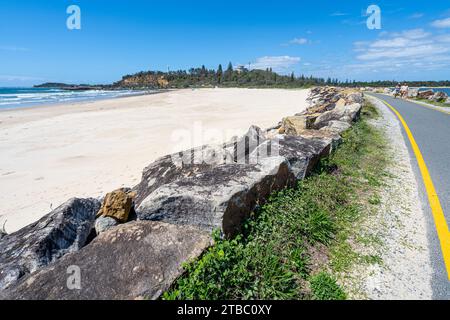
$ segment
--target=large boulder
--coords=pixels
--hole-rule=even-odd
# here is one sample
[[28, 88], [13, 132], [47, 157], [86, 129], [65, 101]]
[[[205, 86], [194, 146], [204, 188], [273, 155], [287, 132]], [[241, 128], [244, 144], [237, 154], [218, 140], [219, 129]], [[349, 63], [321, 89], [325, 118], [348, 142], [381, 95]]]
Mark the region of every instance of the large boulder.
[[296, 135], [300, 132], [306, 129], [311, 129], [313, 125], [315, 120], [319, 115], [320, 114], [315, 114], [317, 115], [301, 115], [286, 117], [282, 120], [282, 125], [281, 127], [283, 131], [283, 133], [290, 135]]
[[439, 102], [443, 102], [447, 100], [448, 96], [445, 92], [439, 91], [433, 94], [434, 95], [429, 97], [429, 99], [433, 101]]
[[425, 91], [420, 91], [418, 92], [418, 96], [416, 97], [423, 99], [427, 99], [432, 96], [434, 95], [434, 94], [433, 90], [423, 90]]
[[143, 171], [141, 182], [132, 190], [136, 193], [135, 203], [136, 207], [140, 205], [145, 198], [162, 185], [170, 183], [182, 177], [188, 178], [195, 173], [206, 172], [217, 166], [225, 164], [244, 163], [248, 163], [248, 155], [261, 143], [267, 139], [265, 133], [259, 128], [255, 126], [251, 126], [247, 133], [242, 136], [222, 145], [207, 145], [165, 156], [157, 160], [145, 168]]
[[128, 221], [130, 212], [131, 212], [134, 196], [135, 198], [135, 193], [130, 191], [126, 189], [119, 189], [114, 191], [107, 194], [103, 202], [102, 206], [97, 214], [98, 217], [108, 217], [116, 219], [119, 222], [124, 223]]
[[[315, 114], [321, 113], [334, 109], [334, 107], [337, 105], [334, 103], [327, 103], [323, 102], [319, 104], [316, 104], [308, 108], [305, 113], [310, 115]], [[339, 100], [335, 103], [339, 102], [340, 98]]]
[[347, 103], [348, 104], [352, 104], [357, 103], [362, 104], [364, 101], [364, 97], [363, 93], [359, 92], [355, 92], [348, 94], [345, 99]]
[[233, 139], [232, 143], [224, 144], [227, 151], [233, 153], [233, 160], [238, 163], [248, 163], [248, 158], [249, 154], [263, 142], [267, 140], [266, 135], [262, 129], [258, 127], [253, 125], [249, 129], [242, 137], [238, 139]]
[[347, 130], [351, 127], [351, 124], [349, 122], [336, 120], [333, 120], [329, 122], [327, 126], [321, 128], [320, 130], [323, 131], [329, 131], [338, 134], [340, 134]]
[[337, 120], [340, 121], [344, 121], [350, 123], [358, 118], [362, 107], [359, 103], [348, 105], [335, 107], [334, 109], [326, 112], [322, 114], [315, 120], [314, 127], [316, 129], [320, 129], [329, 125], [329, 122]]
[[338, 134], [337, 133], [325, 130], [306, 130], [302, 132], [301, 132], [299, 136], [303, 138], [309, 139], [312, 140], [320, 140], [328, 144], [331, 146], [330, 153], [334, 151], [342, 142], [342, 137]]
[[38, 221], [15, 232], [4, 237], [0, 243], [0, 290], [9, 286], [27, 274], [32, 273], [53, 262], [68, 253], [78, 251], [84, 246], [93, 227], [96, 214], [100, 207], [100, 201], [93, 199], [79, 199], [75, 198], [68, 201], [45, 216]]
[[226, 164], [217, 166], [205, 171], [199, 172], [192, 171], [180, 176], [176, 180], [162, 185], [146, 197], [137, 208], [138, 220], [156, 220], [183, 225], [194, 225], [208, 232], [218, 228], [222, 229], [226, 236], [233, 236], [240, 231], [243, 223], [258, 205], [264, 203], [272, 192], [295, 185], [295, 178], [289, 167], [289, 163], [282, 157], [269, 157], [261, 159], [258, 164]]
[[[336, 107], [342, 107], [346, 105], [347, 103], [347, 102], [344, 98], [340, 98], [342, 99], [339, 99], [335, 106]], [[328, 111], [330, 110], [325, 110]]]
[[212, 243], [208, 234], [190, 226], [178, 226], [159, 222], [141, 221], [135, 221], [121, 225], [101, 234], [79, 252], [67, 255], [48, 267], [24, 278], [16, 285], [11, 287], [0, 294], [0, 298], [6, 299], [59, 300], [114, 300], [137, 299], [157, 299], [183, 273], [182, 264], [186, 261], [196, 258]]
[[302, 180], [309, 174], [320, 159], [321, 158], [330, 154], [332, 149], [332, 140], [323, 137], [307, 137], [287, 135], [278, 135], [273, 139], [262, 144], [250, 155], [254, 162], [258, 162], [266, 156], [281, 156], [289, 163], [290, 169], [297, 180]]
[[167, 183], [162, 184], [144, 199], [137, 208], [138, 220], [158, 220], [183, 225], [193, 225], [209, 232], [216, 228], [221, 229], [227, 237], [231, 237], [239, 232], [244, 222], [255, 208], [266, 201], [270, 194], [286, 187], [294, 186], [296, 181], [304, 178], [312, 169], [320, 158], [329, 154], [337, 137], [332, 134], [318, 134], [317, 136], [305, 137], [286, 135], [278, 135], [272, 139], [263, 141], [249, 156], [249, 163], [244, 164], [238, 163], [218, 165], [207, 170], [195, 170], [180, 176]]

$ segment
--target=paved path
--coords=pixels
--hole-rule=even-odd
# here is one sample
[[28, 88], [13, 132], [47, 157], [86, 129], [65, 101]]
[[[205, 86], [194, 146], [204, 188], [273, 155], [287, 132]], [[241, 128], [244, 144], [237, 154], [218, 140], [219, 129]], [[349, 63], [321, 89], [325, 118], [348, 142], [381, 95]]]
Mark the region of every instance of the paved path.
[[[450, 227], [450, 107], [448, 112], [444, 112], [434, 109], [428, 108], [422, 105], [380, 94], [370, 94], [388, 103], [398, 111], [405, 121], [411, 131], [420, 150], [430, 175], [440, 202], [444, 217], [443, 221]], [[427, 213], [429, 241], [431, 256], [434, 271], [432, 287], [433, 286], [434, 299], [450, 299], [450, 284], [449, 275], [447, 271], [450, 267], [445, 265], [442, 252], [442, 246], [439, 240], [436, 228], [436, 221], [432, 214], [437, 212], [431, 208], [429, 200], [427, 196], [427, 188], [418, 165], [417, 161], [413, 161], [413, 167], [415, 170], [425, 211]], [[414, 153], [410, 142], [404, 129], [403, 132], [412, 159], [417, 159]], [[446, 232], [440, 232], [441, 236], [444, 235], [447, 244], [450, 240], [450, 234], [447, 227]]]

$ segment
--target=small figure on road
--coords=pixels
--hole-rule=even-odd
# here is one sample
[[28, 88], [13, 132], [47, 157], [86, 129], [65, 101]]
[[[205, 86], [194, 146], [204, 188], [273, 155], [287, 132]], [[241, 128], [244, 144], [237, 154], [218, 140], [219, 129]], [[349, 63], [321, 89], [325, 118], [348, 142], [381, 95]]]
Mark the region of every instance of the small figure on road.
[[394, 97], [395, 98], [396, 98], [400, 95], [401, 85], [398, 83], [395, 88], [393, 93]]
[[402, 98], [405, 99], [407, 98], [409, 88], [407, 84], [405, 82], [401, 87], [400, 91], [401, 95]]

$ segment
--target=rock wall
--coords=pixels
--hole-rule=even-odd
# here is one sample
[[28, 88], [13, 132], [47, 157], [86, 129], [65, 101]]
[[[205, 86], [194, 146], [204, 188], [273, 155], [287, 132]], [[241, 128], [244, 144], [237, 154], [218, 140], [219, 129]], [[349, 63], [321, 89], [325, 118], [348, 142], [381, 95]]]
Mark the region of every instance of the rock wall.
[[[448, 94], [442, 91], [426, 90], [419, 91], [419, 89], [415, 88], [410, 88], [409, 90], [408, 88], [407, 98], [416, 99], [425, 99], [430, 101], [443, 103], [450, 104], [450, 100]], [[389, 88], [385, 88], [383, 92], [383, 93], [394, 96], [394, 92], [393, 90]]]
[[305, 112], [283, 119], [279, 125], [267, 130], [252, 126], [245, 135], [222, 145], [209, 145], [162, 157], [144, 169], [141, 182], [132, 189], [122, 189], [111, 192], [102, 201], [91, 199], [73, 199], [37, 222], [13, 234], [4, 236], [0, 241], [0, 299], [115, 299], [158, 298], [183, 271], [181, 266], [183, 262], [198, 257], [211, 243], [210, 233], [216, 229], [221, 230], [224, 237], [232, 237], [239, 233], [244, 222], [252, 212], [265, 203], [271, 193], [293, 186], [308, 175], [320, 159], [329, 155], [341, 142], [341, 135], [359, 116], [364, 95], [354, 90], [326, 87], [312, 89], [309, 99], [310, 106]]

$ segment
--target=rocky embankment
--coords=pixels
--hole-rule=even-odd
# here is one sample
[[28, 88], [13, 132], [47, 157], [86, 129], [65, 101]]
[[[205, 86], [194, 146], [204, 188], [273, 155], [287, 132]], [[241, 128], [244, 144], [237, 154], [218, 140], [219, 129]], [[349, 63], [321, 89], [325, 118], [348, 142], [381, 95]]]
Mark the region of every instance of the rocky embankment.
[[[446, 92], [440, 91], [435, 91], [430, 89], [428, 90], [421, 90], [421, 91], [417, 88], [409, 88], [408, 92], [406, 97], [410, 99], [417, 99], [428, 100], [431, 102], [437, 102], [446, 104], [450, 104], [450, 98]], [[373, 88], [366, 88], [363, 90], [367, 91], [378, 92], [394, 96], [394, 90], [390, 88], [379, 89], [377, 90]]]
[[101, 199], [72, 199], [31, 225], [9, 235], [2, 233], [0, 243], [0, 299], [157, 299], [183, 272], [182, 263], [199, 256], [213, 243], [210, 236], [213, 230], [220, 229], [224, 237], [232, 237], [239, 233], [244, 222], [256, 208], [266, 201], [271, 193], [293, 186], [308, 175], [321, 157], [326, 157], [341, 141], [341, 135], [359, 116], [363, 101], [363, 94], [354, 90], [325, 87], [312, 89], [309, 99], [310, 107], [304, 112], [283, 119], [278, 125], [265, 131], [253, 125], [245, 135], [222, 145], [208, 145], [162, 157], [144, 169], [141, 182], [133, 188], [115, 190]]

